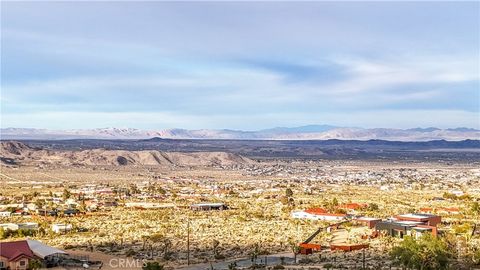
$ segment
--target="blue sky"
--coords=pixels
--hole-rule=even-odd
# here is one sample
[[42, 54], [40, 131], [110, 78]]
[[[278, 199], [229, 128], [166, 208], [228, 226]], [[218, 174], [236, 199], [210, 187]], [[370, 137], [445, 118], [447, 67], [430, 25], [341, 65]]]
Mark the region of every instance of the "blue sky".
[[66, 128], [129, 127], [147, 129], [178, 128], [225, 128], [251, 130], [281, 126], [297, 126], [309, 124], [329, 124], [341, 126], [405, 128], [416, 127], [480, 127], [480, 2], [278, 2], [36, 2], [9, 2], [1, 1], [1, 127]]

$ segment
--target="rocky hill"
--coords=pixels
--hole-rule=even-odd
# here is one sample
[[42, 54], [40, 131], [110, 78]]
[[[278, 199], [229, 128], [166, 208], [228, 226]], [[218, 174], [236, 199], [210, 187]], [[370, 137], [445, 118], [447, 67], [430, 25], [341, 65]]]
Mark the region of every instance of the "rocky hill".
[[26, 165], [37, 164], [70, 166], [74, 165], [81, 166], [92, 166], [96, 165], [109, 166], [209, 166], [224, 166], [246, 164], [254, 162], [247, 158], [235, 154], [223, 152], [204, 152], [186, 153], [180, 152], [146, 151], [111, 150], [101, 149], [94, 149], [78, 151], [73, 151], [51, 150], [40, 148], [34, 148], [20, 142], [12, 141], [6, 141], [0, 143], [0, 159], [2, 163], [11, 165], [14, 164]]

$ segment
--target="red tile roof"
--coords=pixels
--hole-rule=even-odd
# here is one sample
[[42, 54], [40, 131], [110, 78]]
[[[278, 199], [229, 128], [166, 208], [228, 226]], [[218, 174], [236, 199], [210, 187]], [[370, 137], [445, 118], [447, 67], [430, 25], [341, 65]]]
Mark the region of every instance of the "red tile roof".
[[326, 216], [330, 216], [345, 217], [346, 215], [347, 214], [335, 213], [321, 213], [323, 214], [319, 214], [317, 215]]
[[440, 211], [451, 212], [449, 213], [458, 212], [461, 210], [459, 208], [453, 207], [443, 207], [439, 208]]
[[304, 211], [310, 214], [323, 214], [328, 212], [325, 209], [321, 208], [311, 208], [307, 209]]
[[23, 255], [29, 257], [33, 258], [34, 256], [33, 252], [31, 251], [27, 241], [25, 240], [20, 240], [22, 241], [6, 242], [0, 242], [0, 256], [5, 258], [10, 261], [14, 261]]
[[339, 208], [341, 208], [355, 210], [367, 207], [368, 206], [367, 204], [351, 203], [347, 203], [345, 204], [339, 205]]

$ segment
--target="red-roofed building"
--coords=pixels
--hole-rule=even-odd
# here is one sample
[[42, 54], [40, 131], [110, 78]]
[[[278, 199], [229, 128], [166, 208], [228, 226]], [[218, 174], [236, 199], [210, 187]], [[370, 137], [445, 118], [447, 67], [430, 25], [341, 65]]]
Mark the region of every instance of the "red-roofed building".
[[368, 207], [368, 204], [351, 203], [345, 203], [347, 204], [342, 204], [338, 206], [338, 208], [352, 210], [356, 210]]
[[430, 214], [402, 214], [404, 215], [399, 215], [395, 216], [395, 219], [399, 221], [410, 221], [423, 223], [423, 225], [434, 226], [435, 226], [440, 223], [441, 223], [441, 217], [436, 215]]
[[310, 209], [306, 209], [305, 212], [311, 214], [315, 215], [316, 214], [323, 214], [328, 212], [325, 209], [321, 208], [308, 208]]
[[460, 209], [455, 207], [440, 207], [442, 208], [438, 208], [437, 212], [439, 213], [454, 214], [458, 214], [460, 213]]
[[354, 218], [354, 221], [365, 224], [367, 226], [371, 229], [375, 228], [375, 226], [379, 221], [380, 223], [381, 219], [368, 217], [356, 217], [358, 218]]
[[22, 241], [8, 242], [0, 242], [0, 269], [6, 268], [11, 269], [20, 270], [24, 270], [28, 268], [29, 261], [36, 258], [35, 257], [28, 244], [27, 241], [23, 240]]
[[58, 262], [58, 257], [66, 254], [64, 251], [48, 246], [37, 240], [27, 239], [27, 240], [4, 242], [0, 242], [0, 269], [20, 270], [24, 270], [28, 269], [29, 262], [32, 260], [37, 260], [46, 265]]
[[430, 207], [424, 207], [419, 209], [421, 213], [433, 213], [434, 211], [434, 209]]

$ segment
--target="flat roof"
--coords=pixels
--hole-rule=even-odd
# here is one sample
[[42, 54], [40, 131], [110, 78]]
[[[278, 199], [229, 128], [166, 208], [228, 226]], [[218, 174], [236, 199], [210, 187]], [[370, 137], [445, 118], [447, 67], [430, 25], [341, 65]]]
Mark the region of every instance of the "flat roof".
[[413, 227], [412, 229], [420, 231], [431, 231], [432, 229], [431, 228], [417, 227]]
[[196, 204], [192, 204], [191, 206], [223, 206], [226, 204], [222, 203], [200, 203]]
[[396, 223], [408, 226], [423, 224], [422, 222], [410, 221], [395, 221], [395, 223]]
[[402, 221], [392, 220], [388, 220], [386, 221], [382, 221], [376, 224], [387, 224], [399, 226], [405, 227], [409, 227], [418, 225], [423, 224], [422, 222], [410, 221]]
[[438, 217], [436, 215], [428, 214], [422, 214], [412, 213], [408, 213], [410, 214], [405, 214], [397, 215], [398, 217], [409, 218], [422, 219], [434, 217]]
[[382, 219], [370, 217], [359, 217], [354, 220], [356, 220], [369, 221], [380, 220]]

